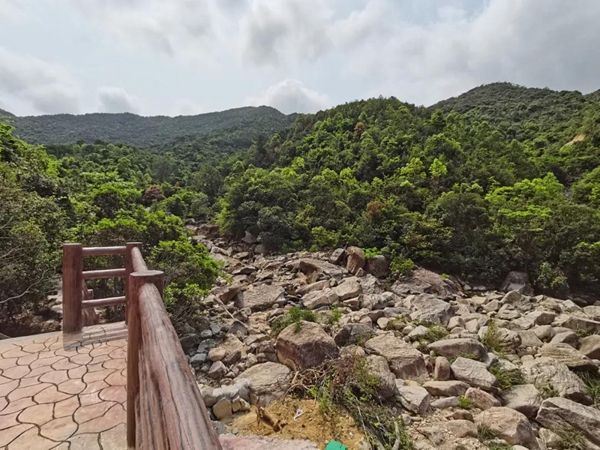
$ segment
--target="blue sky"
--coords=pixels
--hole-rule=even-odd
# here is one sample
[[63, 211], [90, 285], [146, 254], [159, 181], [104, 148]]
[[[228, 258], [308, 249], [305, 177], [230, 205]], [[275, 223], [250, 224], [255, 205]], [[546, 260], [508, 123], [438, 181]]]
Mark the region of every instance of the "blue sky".
[[351, 100], [381, 95], [426, 105], [492, 81], [509, 81], [529, 86], [590, 92], [600, 88], [600, 26], [600, 0], [587, 0], [347, 0], [0, 0], [0, 107], [19, 115], [55, 113], [117, 112], [128, 111], [146, 115], [194, 114], [248, 105], [268, 104], [286, 112], [312, 112]]

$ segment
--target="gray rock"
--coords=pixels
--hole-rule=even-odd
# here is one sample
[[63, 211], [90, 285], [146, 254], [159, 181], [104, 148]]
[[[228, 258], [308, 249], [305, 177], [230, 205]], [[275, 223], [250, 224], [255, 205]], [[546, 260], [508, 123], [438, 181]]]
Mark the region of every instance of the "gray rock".
[[387, 276], [389, 269], [389, 263], [386, 257], [382, 255], [377, 255], [373, 257], [367, 258], [365, 269], [366, 271], [374, 276], [379, 278], [383, 278]]
[[526, 272], [511, 271], [507, 276], [503, 282], [501, 286], [501, 290], [505, 292], [513, 291], [517, 291], [526, 295], [533, 295], [533, 288], [529, 280], [529, 278]]
[[339, 346], [343, 346], [355, 344], [362, 345], [374, 335], [373, 326], [369, 323], [348, 323], [341, 328], [336, 334], [334, 338], [335, 343]]
[[301, 286], [296, 290], [296, 294], [302, 296], [311, 292], [316, 291], [320, 291], [329, 287], [330, 287], [330, 280], [322, 280], [313, 283]]
[[485, 390], [491, 390], [499, 383], [495, 376], [488, 371], [486, 366], [484, 363], [461, 357], [458, 357], [451, 366], [454, 377], [458, 380], [466, 382], [472, 386], [481, 388]]
[[472, 401], [473, 406], [482, 410], [486, 410], [491, 408], [501, 406], [500, 401], [490, 394], [480, 389], [476, 388], [469, 388], [465, 394], [465, 397]]
[[520, 312], [514, 307], [515, 306], [505, 304], [501, 307], [499, 313], [498, 311], [497, 317], [502, 320], [512, 320], [519, 319], [521, 316]]
[[384, 357], [388, 361], [391, 371], [398, 377], [404, 379], [417, 379], [428, 375], [422, 353], [415, 349], [407, 343], [393, 335], [393, 333], [387, 332], [379, 335], [369, 340], [365, 344], [365, 348], [370, 352]]
[[285, 328], [279, 335], [276, 342], [277, 357], [281, 363], [293, 368], [298, 368], [302, 370], [320, 365], [327, 359], [333, 359], [339, 357], [339, 350], [335, 342], [323, 329], [319, 324], [303, 321], [301, 321], [299, 331], [297, 324], [293, 324]]
[[336, 286], [333, 290], [340, 300], [346, 300], [352, 298], [358, 297], [362, 292], [362, 288], [358, 278], [354, 277], [344, 279], [338, 286]]
[[251, 408], [249, 403], [241, 397], [237, 397], [233, 399], [232, 404], [232, 410], [234, 413], [239, 412], [245, 412], [250, 411]]
[[207, 374], [210, 378], [217, 379], [223, 378], [226, 374], [228, 371], [227, 367], [221, 361], [217, 361], [212, 364]]
[[506, 407], [514, 409], [520, 412], [530, 418], [534, 418], [540, 408], [543, 398], [537, 388], [532, 384], [526, 384], [524, 385], [517, 385], [503, 391], [502, 397]]
[[289, 388], [291, 379], [291, 373], [289, 368], [284, 365], [272, 362], [267, 362], [255, 365], [243, 372], [235, 379], [236, 381], [247, 380], [250, 399], [251, 404], [262, 406], [266, 406], [274, 401], [283, 397]]
[[447, 358], [439, 356], [435, 359], [435, 363], [433, 376], [435, 380], [440, 381], [445, 381], [449, 379], [452, 373], [450, 364]]
[[367, 364], [367, 368], [371, 376], [373, 376], [377, 381], [377, 391], [385, 398], [393, 397], [397, 393], [397, 389], [395, 377], [390, 371], [388, 363], [384, 357], [376, 355], [371, 355], [366, 358]]
[[579, 351], [588, 358], [593, 359], [600, 360], [600, 335], [592, 335], [584, 337], [580, 341], [580, 346]]
[[556, 344], [567, 344], [574, 348], [577, 348], [579, 344], [579, 336], [574, 332], [568, 331], [558, 333], [552, 338], [551, 343]]
[[600, 321], [596, 321], [574, 316], [568, 316], [562, 319], [559, 323], [559, 325], [576, 331], [578, 330], [582, 330], [588, 333], [595, 334], [600, 334]]
[[553, 391], [557, 392], [559, 396], [564, 397], [583, 404], [591, 404], [592, 400], [586, 389], [585, 385], [579, 377], [570, 371], [566, 365], [552, 359], [546, 358], [539, 358], [532, 361], [523, 361], [522, 372], [526, 381], [534, 385], [543, 393], [546, 391]]
[[480, 413], [474, 419], [476, 426], [484, 425], [488, 427], [500, 438], [512, 445], [523, 445], [532, 450], [538, 450], [539, 448], [533, 429], [526, 416], [513, 409], [502, 407], [494, 407]]
[[532, 330], [537, 337], [542, 341], [545, 342], [549, 341], [554, 337], [555, 333], [554, 328], [550, 325], [541, 325], [543, 326], [538, 326], [534, 328]]
[[421, 294], [414, 299], [410, 307], [413, 311], [410, 315], [411, 320], [416, 321], [422, 321], [446, 325], [453, 315], [452, 309], [449, 303], [426, 294]]
[[422, 325], [419, 325], [411, 331], [408, 335], [409, 340], [412, 341], [417, 341], [424, 338], [424, 337], [428, 335], [429, 331], [430, 330], [426, 327]]
[[538, 337], [533, 330], [525, 330], [517, 332], [521, 341], [519, 347], [522, 348], [536, 348], [540, 347], [544, 344]]
[[234, 303], [237, 308], [249, 308], [253, 311], [257, 311], [269, 308], [276, 303], [281, 302], [285, 300], [284, 291], [281, 286], [271, 285], [262, 285], [254, 285], [249, 289], [238, 295]]
[[334, 250], [329, 258], [330, 263], [338, 265], [343, 263], [346, 257], [346, 250], [342, 248], [338, 248]]
[[549, 325], [553, 322], [556, 317], [556, 314], [552, 312], [538, 310], [527, 314], [525, 318], [532, 320], [535, 325]]
[[410, 385], [398, 387], [400, 403], [408, 410], [420, 415], [424, 415], [427, 411], [429, 409], [431, 397], [428, 391], [422, 387]]
[[549, 344], [544, 344], [540, 351], [541, 356], [552, 359], [564, 364], [571, 369], [575, 370], [597, 372], [598, 370], [598, 365], [587, 357], [571, 346], [563, 343], [555, 344], [557, 343], [547, 343]]
[[319, 291], [314, 291], [310, 292], [303, 296], [302, 301], [303, 305], [308, 309], [316, 309], [322, 307], [335, 305], [340, 300], [334, 289], [327, 288]]
[[430, 404], [430, 406], [436, 409], [441, 409], [457, 407], [460, 402], [460, 397], [456, 396], [452, 397], [444, 397], [434, 400]]
[[464, 395], [469, 387], [469, 385], [463, 382], [459, 381], [428, 381], [423, 384], [424, 388], [433, 396], [451, 397]]
[[600, 305], [590, 305], [592, 306], [587, 306], [583, 307], [583, 310], [586, 315], [592, 320], [596, 321], [600, 321]]
[[535, 420], [547, 428], [556, 430], [567, 427], [575, 430], [589, 441], [597, 446], [600, 446], [600, 410], [592, 407], [585, 406], [565, 398], [557, 397], [544, 400]]
[[225, 398], [221, 398], [212, 408], [213, 413], [218, 420], [228, 419], [232, 417], [232, 405], [230, 401]]
[[351, 246], [347, 248], [346, 252], [347, 254], [347, 260], [346, 267], [349, 272], [353, 274], [357, 274], [360, 269], [364, 268], [366, 261], [365, 256], [363, 251], [358, 247]]
[[428, 349], [435, 352], [438, 355], [448, 358], [456, 358], [462, 355], [468, 354], [471, 355], [476, 355], [480, 360], [487, 352], [486, 347], [477, 340], [468, 338], [459, 338], [455, 339], [446, 339], [434, 342], [428, 345]]
[[452, 420], [448, 421], [443, 424], [444, 428], [458, 438], [473, 437], [477, 437], [478, 434], [476, 425], [472, 421], [460, 419], [458, 420]]

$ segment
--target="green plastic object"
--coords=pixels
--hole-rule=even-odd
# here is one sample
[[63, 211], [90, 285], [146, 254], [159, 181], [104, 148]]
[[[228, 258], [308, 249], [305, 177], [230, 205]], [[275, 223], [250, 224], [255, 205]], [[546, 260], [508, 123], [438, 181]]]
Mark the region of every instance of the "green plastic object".
[[348, 450], [348, 448], [342, 444], [336, 441], [330, 441], [326, 447], [325, 450]]

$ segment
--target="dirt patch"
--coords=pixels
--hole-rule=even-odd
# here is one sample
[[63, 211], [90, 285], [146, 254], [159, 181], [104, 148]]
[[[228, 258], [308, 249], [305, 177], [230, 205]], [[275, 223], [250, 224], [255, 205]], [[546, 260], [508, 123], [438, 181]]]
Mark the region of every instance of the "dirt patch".
[[[254, 406], [251, 412], [236, 418], [228, 428], [229, 432], [237, 428], [238, 434], [245, 435], [271, 436], [286, 439], [307, 439], [317, 444], [323, 450], [330, 440], [335, 440], [347, 446], [349, 450], [357, 450], [365, 435], [356, 425], [354, 419], [346, 414], [340, 413], [334, 416], [326, 415], [321, 412], [317, 401], [303, 399], [285, 398], [259, 411]], [[302, 410], [303, 414], [293, 420], [298, 409]]]
[[585, 134], [580, 134], [576, 136], [572, 139], [572, 140], [565, 144], [566, 145], [572, 145], [578, 142], [580, 142], [584, 140], [586, 136]]

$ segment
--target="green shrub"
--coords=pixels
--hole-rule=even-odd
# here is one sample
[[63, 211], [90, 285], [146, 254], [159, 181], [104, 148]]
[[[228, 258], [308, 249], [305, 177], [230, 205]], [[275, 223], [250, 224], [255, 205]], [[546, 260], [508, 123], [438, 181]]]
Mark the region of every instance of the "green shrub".
[[317, 322], [318, 318], [316, 314], [312, 311], [307, 309], [302, 309], [294, 305], [286, 314], [275, 319], [271, 324], [271, 328], [274, 335], [277, 336], [284, 329], [293, 324], [296, 324], [296, 333], [301, 330], [300, 326], [302, 321], [311, 322]]

